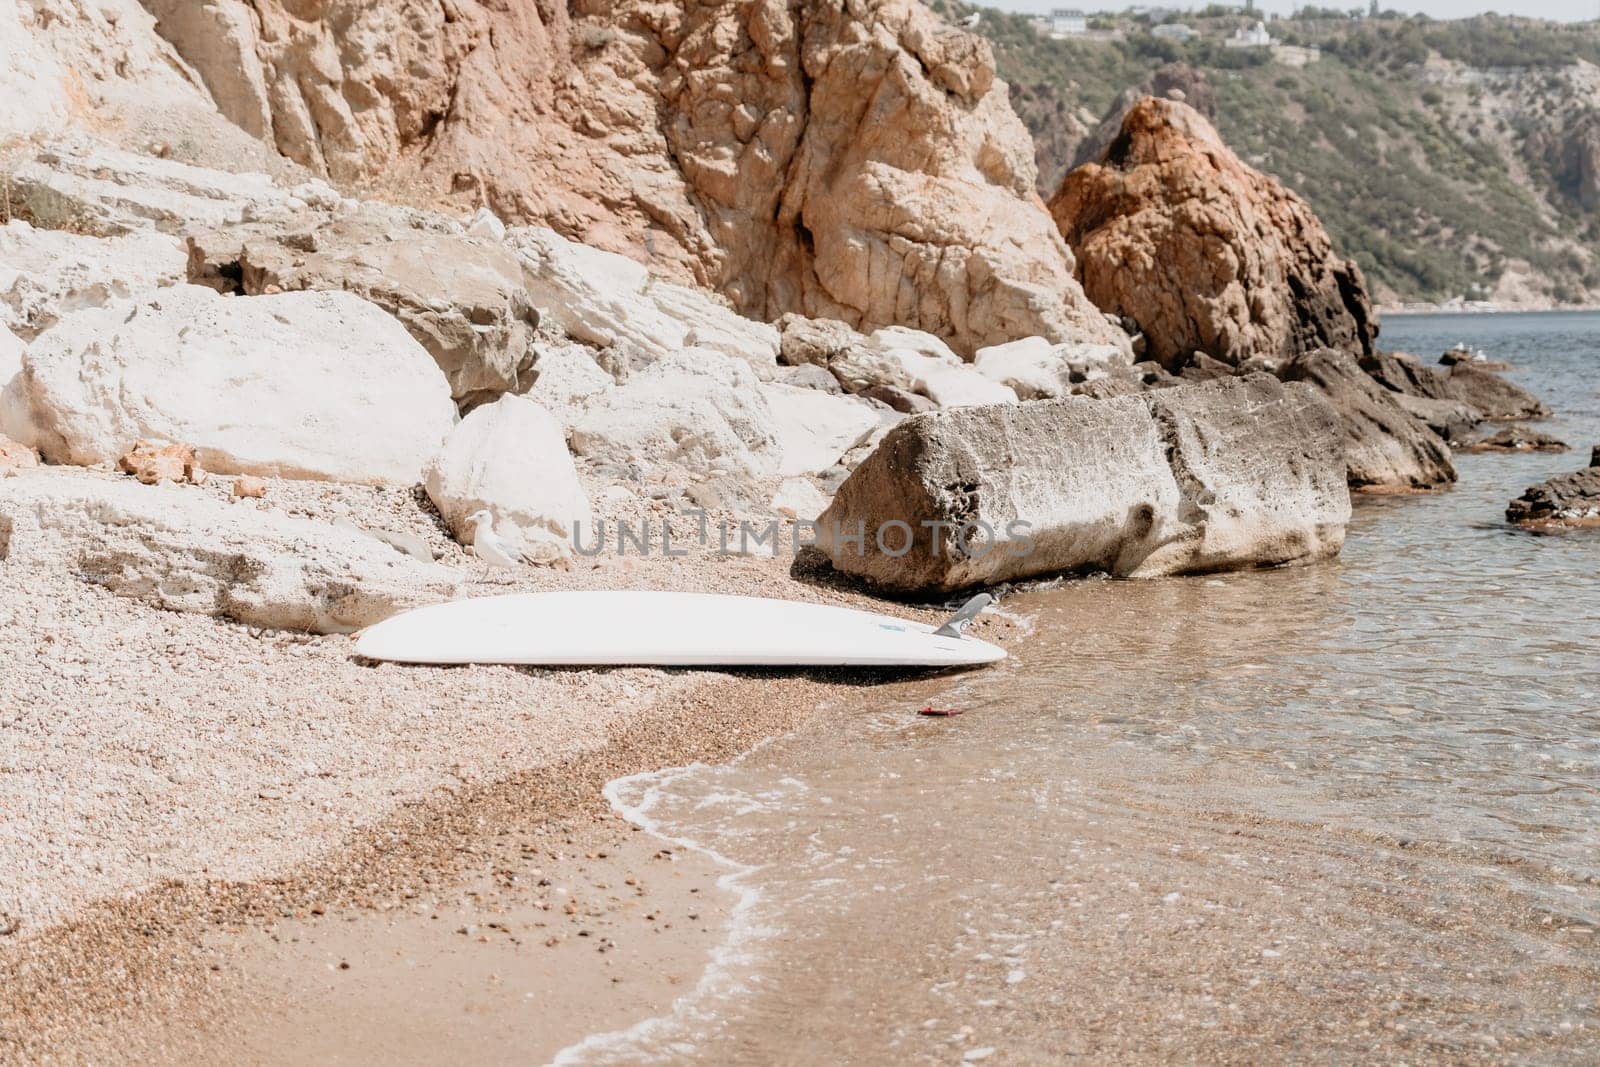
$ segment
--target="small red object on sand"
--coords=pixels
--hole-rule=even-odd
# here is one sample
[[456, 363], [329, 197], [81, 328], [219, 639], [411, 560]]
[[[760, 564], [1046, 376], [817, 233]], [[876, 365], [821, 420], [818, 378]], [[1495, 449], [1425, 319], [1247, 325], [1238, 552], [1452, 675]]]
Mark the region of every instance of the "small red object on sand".
[[946, 709], [936, 708], [932, 706], [927, 706], [919, 710], [920, 715], [932, 717], [952, 717], [960, 715], [964, 713], [964, 709]]

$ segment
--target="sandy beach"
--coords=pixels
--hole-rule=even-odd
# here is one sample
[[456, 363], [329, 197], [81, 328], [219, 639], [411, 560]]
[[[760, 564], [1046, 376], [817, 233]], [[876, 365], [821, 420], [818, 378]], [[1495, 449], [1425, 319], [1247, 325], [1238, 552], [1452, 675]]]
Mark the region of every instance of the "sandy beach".
[[[606, 891], [578, 886], [612, 878], [584, 865], [621, 832], [600, 791], [614, 777], [702, 760], [724, 760], [808, 718], [833, 693], [870, 678], [620, 669], [412, 668], [359, 662], [349, 637], [280, 634], [200, 615], [158, 611], [57, 572], [9, 566], [0, 575], [0, 694], [9, 743], [0, 780], [0, 868], [10, 872], [0, 904], [0, 1044], [6, 1060], [134, 1060], [128, 1021], [159, 1017], [189, 1036], [208, 1012], [238, 1032], [214, 993], [267, 982], [276, 965], [260, 953], [280, 925], [313, 919], [301, 943], [316, 945], [336, 912], [363, 926], [409, 916], [417, 932], [487, 926], [493, 913], [559, 903], [543, 876], [608, 912]], [[455, 544], [409, 491], [274, 480], [261, 506], [328, 520], [352, 517], [418, 536], [446, 563], [474, 574], [473, 594], [557, 588], [701, 588], [865, 605], [868, 598], [792, 579], [789, 557], [607, 557], [566, 569], [490, 575]], [[618, 1001], [616, 1022], [671, 994], [663, 967], [629, 948], [605, 960], [595, 980], [621, 966], [635, 976], [630, 991], [656, 982], [658, 997]], [[540, 954], [584, 953], [566, 912], [557, 932], [536, 937], [525, 914], [511, 921]], [[666, 906], [678, 918], [669, 955], [692, 962], [702, 936], [684, 906]], [[541, 1035], [553, 1049], [592, 1028], [587, 1008]], [[264, 1002], [288, 1005], [317, 987], [288, 984]], [[226, 478], [190, 492], [226, 495]], [[710, 871], [680, 877], [705, 890]], [[485, 915], [460, 911], [475, 892]], [[686, 543], [695, 520], [674, 517]], [[148, 1040], [171, 1040], [158, 1025]], [[938, 612], [895, 609], [925, 619]]]

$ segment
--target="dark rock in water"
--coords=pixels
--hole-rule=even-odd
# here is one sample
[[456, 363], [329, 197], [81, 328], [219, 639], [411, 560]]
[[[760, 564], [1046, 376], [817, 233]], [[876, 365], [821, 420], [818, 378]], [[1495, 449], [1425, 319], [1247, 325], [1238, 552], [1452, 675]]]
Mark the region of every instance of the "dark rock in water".
[[1439, 400], [1397, 392], [1388, 392], [1391, 397], [1411, 414], [1420, 419], [1432, 430], [1454, 448], [1467, 439], [1483, 420], [1482, 414], [1473, 406], [1457, 400]]
[[1488, 437], [1462, 446], [1460, 451], [1477, 453], [1490, 452], [1545, 452], [1556, 453], [1570, 451], [1570, 446], [1548, 434], [1518, 426], [1507, 427]]
[[1317, 389], [1338, 410], [1344, 426], [1345, 452], [1349, 482], [1352, 488], [1383, 490], [1424, 490], [1445, 487], [1457, 480], [1448, 445], [1422, 421], [1406, 410], [1395, 396], [1366, 374], [1352, 355], [1328, 348], [1296, 357], [1285, 365], [1281, 374], [1288, 381], [1304, 381]]
[[1100, 571], [1136, 577], [1229, 570], [1315, 560], [1338, 553], [1350, 512], [1341, 423], [1335, 411], [1311, 386], [1255, 375], [1101, 400], [1077, 398], [951, 409], [914, 417], [899, 424], [845, 482], [818, 522], [818, 545], [838, 570], [902, 595], [946, 591], [1046, 574]]
[[1402, 353], [1377, 351], [1360, 360], [1361, 368], [1388, 390], [1398, 393], [1438, 400], [1451, 399], [1448, 394], [1449, 371], [1424, 364], [1414, 356]]
[[1440, 365], [1453, 366], [1459, 363], [1467, 364], [1483, 370], [1496, 371], [1505, 371], [1511, 369], [1508, 363], [1490, 360], [1481, 352], [1462, 346], [1458, 346], [1443, 353], [1439, 360]]
[[1573, 526], [1600, 525], [1600, 445], [1592, 453], [1590, 468], [1558, 476], [1529, 489], [1519, 498], [1511, 502], [1507, 510], [1507, 519], [1514, 523], [1537, 526]]
[[1492, 420], [1515, 420], [1543, 418], [1549, 415], [1549, 410], [1537, 397], [1493, 372], [1470, 364], [1458, 363], [1451, 368], [1448, 383], [1449, 396], [1467, 403], [1483, 412], [1485, 418]]
[[1376, 381], [1393, 391], [1435, 400], [1453, 400], [1463, 402], [1478, 410], [1485, 419], [1507, 421], [1542, 418], [1550, 412], [1534, 395], [1494, 373], [1466, 363], [1457, 363], [1447, 369], [1423, 364], [1416, 357], [1400, 353], [1376, 352], [1362, 359], [1361, 365]]

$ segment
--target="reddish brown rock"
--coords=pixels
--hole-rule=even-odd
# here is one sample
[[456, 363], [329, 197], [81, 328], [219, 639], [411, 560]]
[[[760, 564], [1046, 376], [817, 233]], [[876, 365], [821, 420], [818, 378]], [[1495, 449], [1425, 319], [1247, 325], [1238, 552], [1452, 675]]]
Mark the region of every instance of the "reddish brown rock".
[[266, 481], [262, 478], [250, 475], [241, 475], [235, 479], [232, 487], [231, 494], [234, 499], [260, 499], [266, 496], [268, 487]]
[[152, 485], [162, 481], [196, 484], [204, 480], [204, 473], [199, 467], [194, 446], [181, 443], [155, 442], [140, 439], [118, 461], [118, 469], [133, 476], [143, 484]]
[[544, 223], [566, 237], [643, 260], [672, 279], [721, 289], [745, 315], [770, 320], [787, 311], [840, 319], [863, 331], [897, 323], [936, 333], [963, 354], [1023, 336], [1118, 341], [1073, 280], [1070, 255], [1037, 197], [1031, 140], [1009, 106], [987, 42], [947, 24], [914, 0], [824, 0], [803, 4], [740, 0], [542, 4], [463, 0], [212, 0], [200, 14], [178, 0], [150, 0], [162, 34], [204, 79], [225, 115], [269, 138], [283, 154], [333, 177], [474, 207], [485, 202], [507, 221]]
[[1358, 266], [1336, 255], [1329, 237], [1305, 201], [1275, 180], [1243, 164], [1199, 113], [1181, 102], [1144, 97], [1127, 112], [1120, 131], [1100, 160], [1071, 172], [1050, 202], [1051, 212], [1077, 258], [1077, 273], [1090, 299], [1105, 311], [1134, 319], [1147, 339], [1149, 356], [1169, 366], [1197, 351], [1234, 365], [1256, 356], [1280, 360], [1328, 346], [1362, 355], [1370, 354], [1379, 327]]
[[0, 435], [0, 472], [36, 467], [39, 462], [39, 456], [36, 450]]

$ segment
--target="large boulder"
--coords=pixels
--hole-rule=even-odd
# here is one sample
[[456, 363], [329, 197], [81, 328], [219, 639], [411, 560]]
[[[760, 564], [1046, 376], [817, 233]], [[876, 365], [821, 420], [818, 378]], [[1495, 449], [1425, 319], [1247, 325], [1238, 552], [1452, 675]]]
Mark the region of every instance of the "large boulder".
[[838, 463], [840, 457], [863, 441], [879, 427], [880, 417], [867, 402], [852, 397], [778, 383], [762, 383], [760, 390], [772, 414], [772, 427], [781, 451], [778, 474], [783, 477], [818, 473]]
[[1268, 566], [1319, 559], [1339, 551], [1350, 512], [1340, 417], [1311, 387], [1254, 375], [1104, 400], [1075, 398], [932, 413], [904, 420], [852, 474], [819, 521], [818, 544], [839, 570], [899, 594], [929, 594], [1047, 574], [1099, 571], [1138, 577]]
[[202, 235], [192, 240], [189, 269], [197, 281], [216, 275], [238, 278], [240, 291], [252, 295], [301, 290], [343, 290], [357, 294], [394, 315], [439, 364], [459, 405], [471, 406], [527, 387], [535, 354], [532, 342], [539, 318], [524, 282], [519, 259], [496, 240], [467, 234], [435, 217], [376, 205], [369, 205], [331, 221], [309, 214], [292, 225], [271, 227], [258, 234], [248, 227]]
[[1281, 371], [1285, 380], [1306, 382], [1318, 390], [1337, 410], [1344, 425], [1345, 455], [1350, 485], [1354, 488], [1378, 490], [1434, 490], [1455, 483], [1456, 475], [1449, 446], [1423, 422], [1409, 413], [1392, 394], [1369, 377], [1350, 354], [1328, 348], [1294, 357]]
[[54, 462], [84, 465], [113, 462], [139, 439], [179, 441], [195, 445], [206, 471], [369, 483], [413, 484], [456, 420], [447, 382], [427, 352], [389, 314], [351, 294], [340, 292], [226, 298], [204, 287], [179, 285], [128, 303], [74, 313], [32, 343], [24, 359], [23, 389], [42, 452]]
[[476, 409], [452, 430], [424, 475], [425, 490], [458, 541], [470, 545], [475, 529], [467, 518], [482, 508], [493, 514], [496, 532], [524, 556], [538, 562], [569, 558], [576, 528], [592, 529], [590, 506], [567, 448], [563, 427], [535, 401], [516, 396], [507, 396]]
[[1119, 133], [1100, 160], [1070, 172], [1049, 204], [1052, 214], [1077, 257], [1077, 272], [1088, 295], [1102, 310], [1134, 319], [1145, 337], [1149, 356], [1172, 368], [1196, 350], [1235, 366], [1252, 357], [1280, 359], [1329, 346], [1369, 354], [1379, 327], [1359, 267], [1335, 254], [1330, 238], [1305, 201], [1275, 180], [1248, 167], [1224, 144], [1205, 117], [1181, 102], [1145, 97], [1128, 110]]
[[139, 232], [115, 238], [101, 238], [61, 231], [39, 229], [15, 219], [0, 229], [0, 325], [31, 339], [67, 314], [137, 295], [149, 290], [180, 283], [186, 279], [186, 253], [183, 243], [175, 237], [153, 232]]
[[[781, 361], [793, 366], [817, 366], [829, 370], [844, 391], [884, 400], [900, 411], [912, 410], [917, 396], [927, 401], [925, 407], [1015, 402], [1016, 392], [964, 362], [943, 340], [929, 333], [904, 327], [886, 327], [864, 336], [838, 320], [806, 318], [790, 314], [781, 318]], [[910, 402], [896, 403], [895, 396]]]
[[1596, 446], [1592, 453], [1589, 468], [1572, 473], [1558, 476], [1526, 490], [1523, 495], [1509, 504], [1506, 518], [1513, 523], [1535, 526], [1579, 526], [1600, 525], [1600, 446]]
[[598, 365], [590, 351], [578, 343], [557, 345], [539, 346], [533, 372], [535, 376], [534, 384], [524, 395], [538, 403], [568, 431], [574, 425], [591, 399], [614, 387], [615, 380]]
[[697, 472], [719, 471], [754, 479], [773, 478], [779, 471], [783, 456], [772, 413], [755, 376], [744, 362], [704, 349], [686, 349], [660, 359], [622, 385], [593, 397], [570, 431], [572, 450], [590, 461], [623, 470], [643, 472], [669, 465]]
[[227, 502], [192, 488], [142, 485], [130, 479], [110, 479], [85, 472], [44, 468], [0, 481], [0, 557], [10, 565], [56, 569], [84, 578], [116, 594], [166, 609], [220, 616], [256, 626], [330, 633], [354, 631], [408, 608], [452, 598], [459, 588], [451, 570], [416, 560], [354, 530]]

